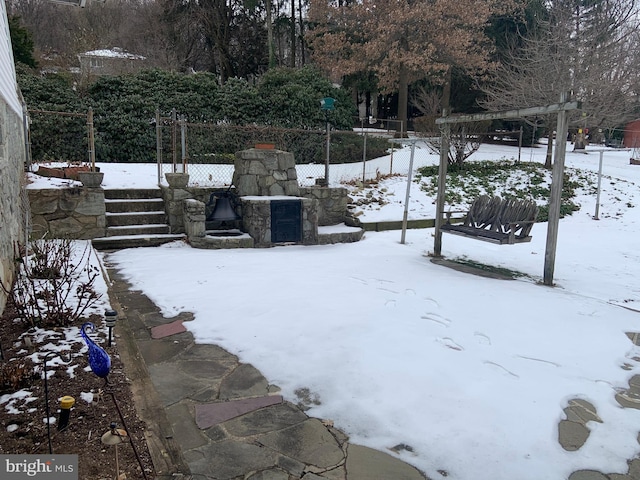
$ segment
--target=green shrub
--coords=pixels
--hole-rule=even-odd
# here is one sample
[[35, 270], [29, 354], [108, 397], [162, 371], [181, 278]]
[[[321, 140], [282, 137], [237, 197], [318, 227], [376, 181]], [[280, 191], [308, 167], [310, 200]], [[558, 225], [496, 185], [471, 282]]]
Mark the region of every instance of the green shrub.
[[[126, 75], [101, 77], [82, 92], [77, 92], [70, 78], [58, 75], [39, 76], [24, 70], [20, 72], [19, 81], [28, 106], [33, 109], [86, 113], [89, 107], [93, 108], [96, 133], [96, 156], [98, 161], [131, 162], [153, 162], [156, 155], [156, 109], [165, 117], [170, 117], [173, 108], [191, 124], [203, 125], [257, 127], [284, 127], [311, 131], [310, 138], [316, 137], [316, 131], [324, 130], [327, 118], [336, 129], [350, 128], [355, 108], [348, 91], [335, 87], [315, 69], [307, 67], [300, 69], [272, 69], [254, 85], [243, 79], [233, 78], [220, 87], [216, 76], [204, 72], [191, 75], [155, 70]], [[37, 118], [32, 126], [32, 150], [34, 160], [85, 160], [87, 156], [86, 128], [85, 121], [81, 119], [50, 115]], [[195, 156], [213, 153], [231, 153], [266, 139], [255, 139], [250, 132], [229, 129], [222, 132], [209, 131], [209, 138], [189, 130], [189, 149]], [[297, 147], [293, 141], [304, 138], [293, 132], [282, 143], [296, 148], [299, 155], [307, 162], [322, 154], [315, 140], [306, 139]], [[320, 107], [320, 99], [329, 96], [336, 99], [336, 108], [325, 116]], [[170, 128], [163, 128], [163, 151], [170, 152]], [[351, 153], [347, 152], [338, 156], [352, 158]]]
[[[548, 221], [548, 201], [550, 194], [550, 182], [548, 178], [549, 171], [540, 163], [519, 163], [509, 160], [503, 159], [495, 161], [466, 162], [461, 165], [451, 165], [448, 171], [445, 204], [459, 204], [470, 203], [480, 195], [498, 195], [505, 197], [533, 199], [539, 203], [539, 213], [536, 221], [543, 222]], [[581, 207], [574, 202], [578, 189], [592, 190], [593, 178], [578, 170], [570, 170], [564, 174], [561, 200], [560, 217], [570, 215]], [[423, 190], [432, 196], [437, 194], [438, 166], [426, 166], [418, 169], [417, 178]]]

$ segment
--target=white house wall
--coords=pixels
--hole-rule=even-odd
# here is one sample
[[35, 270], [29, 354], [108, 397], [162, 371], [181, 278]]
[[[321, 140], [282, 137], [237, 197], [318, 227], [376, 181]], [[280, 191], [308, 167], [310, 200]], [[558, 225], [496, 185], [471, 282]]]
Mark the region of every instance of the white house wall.
[[0, 59], [0, 95], [13, 111], [22, 116], [22, 108], [17, 89], [16, 75], [13, 56], [5, 2], [3, 0], [0, 4]]

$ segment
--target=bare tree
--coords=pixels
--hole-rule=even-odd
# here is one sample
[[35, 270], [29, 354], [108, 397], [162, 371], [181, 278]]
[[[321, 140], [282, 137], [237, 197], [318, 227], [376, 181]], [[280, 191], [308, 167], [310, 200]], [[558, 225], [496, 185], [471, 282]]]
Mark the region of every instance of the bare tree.
[[[638, 70], [640, 18], [636, 0], [600, 0], [589, 2], [578, 0], [556, 0], [548, 3], [548, 18], [540, 22], [506, 57], [503, 63], [494, 73], [492, 82], [483, 88], [486, 96], [483, 106], [494, 111], [537, 106], [556, 103], [563, 92], [569, 92], [583, 103], [583, 110], [571, 116], [570, 121], [573, 127], [612, 128], [629, 119], [637, 107], [637, 95], [640, 83], [640, 74]], [[546, 123], [551, 133], [553, 119], [547, 119]], [[551, 165], [551, 153], [549, 149], [547, 157], [547, 166]]]
[[[422, 86], [413, 93], [411, 104], [424, 115], [414, 120], [414, 126], [418, 134], [422, 136], [430, 149], [435, 153], [440, 154], [441, 146], [441, 135], [435, 121], [441, 114], [443, 101], [443, 94], [439, 89], [429, 88]], [[462, 124], [454, 124], [450, 126], [448, 161], [450, 165], [460, 166], [469, 157], [478, 150], [490, 126], [490, 121]]]
[[[182, 40], [188, 41], [193, 22], [179, 23], [180, 18], [171, 18], [175, 22], [170, 30], [162, 20], [165, 15], [170, 16], [163, 3], [132, 0], [110, 0], [106, 2], [87, 2], [86, 7], [80, 8], [71, 4], [58, 4], [41, 0], [10, 0], [8, 6], [11, 11], [20, 16], [33, 36], [38, 63], [45, 69], [54, 67], [63, 68], [77, 65], [77, 54], [91, 50], [116, 47], [120, 47], [127, 51], [146, 56], [148, 67], [180, 68], [180, 62], [191, 59], [192, 49], [182, 47]], [[175, 42], [171, 34], [178, 30], [180, 42]]]

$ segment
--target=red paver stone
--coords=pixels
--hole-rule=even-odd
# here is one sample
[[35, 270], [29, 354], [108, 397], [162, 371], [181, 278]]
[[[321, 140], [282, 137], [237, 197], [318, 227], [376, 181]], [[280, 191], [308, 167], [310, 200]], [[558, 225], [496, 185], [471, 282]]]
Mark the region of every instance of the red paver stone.
[[159, 339], [187, 331], [183, 324], [184, 320], [176, 320], [176, 321], [166, 324], [151, 328], [151, 337], [154, 339]]

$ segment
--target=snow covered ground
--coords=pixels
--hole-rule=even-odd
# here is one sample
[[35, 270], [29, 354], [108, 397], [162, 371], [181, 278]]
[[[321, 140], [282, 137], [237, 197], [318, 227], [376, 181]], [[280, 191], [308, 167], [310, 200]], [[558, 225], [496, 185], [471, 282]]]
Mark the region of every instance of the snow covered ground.
[[[427, 254], [433, 247], [433, 229], [409, 230], [406, 245], [399, 244], [400, 232], [367, 233], [362, 241], [354, 244], [238, 250], [197, 250], [178, 242], [158, 248], [129, 249], [107, 255], [105, 261], [122, 271], [136, 289], [143, 290], [169, 317], [185, 310], [194, 312], [195, 320], [185, 323], [198, 342], [218, 344], [261, 370], [269, 381], [280, 386], [286, 399], [296, 401], [295, 390], [306, 386], [319, 400], [308, 414], [331, 420], [351, 437], [351, 441], [387, 451], [400, 443], [411, 447], [398, 455], [437, 480], [443, 471], [454, 480], [561, 480], [579, 468], [626, 474], [627, 460], [640, 453], [637, 437], [640, 411], [620, 408], [613, 395], [628, 388], [628, 379], [640, 371], [640, 349], [631, 343], [624, 332], [640, 331], [640, 302], [638, 236], [640, 232], [640, 166], [629, 165], [629, 152], [608, 151], [604, 156], [604, 177], [599, 220], [594, 220], [595, 194], [582, 192], [578, 198], [582, 210], [560, 221], [554, 288], [540, 286], [545, 252], [546, 224], [535, 224], [532, 243], [500, 246], [449, 235], [443, 236], [443, 255], [516, 270], [529, 276], [513, 281], [488, 279], [454, 271], [431, 263]], [[590, 435], [584, 447], [574, 453], [563, 450], [558, 442], [558, 422], [564, 418], [563, 410], [571, 398], [582, 398], [594, 404], [603, 423], [589, 422]], [[365, 221], [401, 220], [407, 177], [392, 177], [381, 182], [388, 204], [361, 210]], [[105, 187], [155, 185], [155, 167], [104, 165]], [[434, 199], [411, 185], [410, 219], [434, 217]], [[599, 155], [572, 153], [569, 147], [566, 166], [597, 172]], [[516, 156], [517, 150], [509, 147], [485, 145], [474, 156], [477, 160]], [[523, 149], [522, 161], [542, 160], [545, 148]], [[438, 158], [421, 150], [415, 165], [436, 163]], [[394, 163], [408, 158], [408, 149], [395, 153]]]

